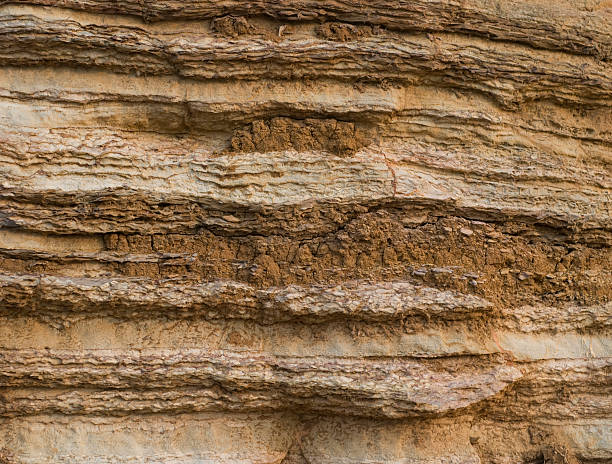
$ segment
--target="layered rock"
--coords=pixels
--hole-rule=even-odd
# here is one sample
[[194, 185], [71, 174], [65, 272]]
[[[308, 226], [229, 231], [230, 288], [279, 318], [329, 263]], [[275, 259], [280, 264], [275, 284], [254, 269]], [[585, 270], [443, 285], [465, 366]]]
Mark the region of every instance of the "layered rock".
[[603, 463], [612, 460], [612, 149], [612, 5], [599, 1], [549, 3], [537, 0], [443, 2], [436, 0], [401, 2], [176, 0], [160, 1], [20, 0], [0, 4], [0, 463], [39, 463]]

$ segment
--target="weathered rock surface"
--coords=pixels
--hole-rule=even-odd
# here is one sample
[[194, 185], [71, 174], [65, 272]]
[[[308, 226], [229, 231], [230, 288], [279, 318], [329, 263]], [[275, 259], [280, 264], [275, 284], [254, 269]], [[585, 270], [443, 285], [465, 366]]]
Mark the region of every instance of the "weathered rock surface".
[[478, 0], [454, 1], [174, 0], [154, 1], [0, 0], [0, 463], [227, 463], [602, 464], [612, 461], [612, 5], [610, 1]]

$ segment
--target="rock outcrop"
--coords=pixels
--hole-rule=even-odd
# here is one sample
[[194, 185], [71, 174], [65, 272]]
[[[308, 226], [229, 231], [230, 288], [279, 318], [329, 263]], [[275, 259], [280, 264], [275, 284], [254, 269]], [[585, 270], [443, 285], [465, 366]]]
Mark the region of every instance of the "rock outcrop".
[[612, 462], [612, 3], [608, 1], [480, 0], [345, 1], [333, 0], [13, 0], [0, 3], [0, 463], [43, 463], [474, 464], [600, 464]]

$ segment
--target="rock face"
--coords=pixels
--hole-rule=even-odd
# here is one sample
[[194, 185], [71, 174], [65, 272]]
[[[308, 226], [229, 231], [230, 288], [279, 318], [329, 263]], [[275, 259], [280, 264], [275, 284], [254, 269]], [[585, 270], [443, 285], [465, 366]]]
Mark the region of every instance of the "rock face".
[[612, 2], [556, 0], [384, 0], [367, 2], [342, 0], [0, 0], [0, 463], [475, 464], [600, 464], [612, 462]]

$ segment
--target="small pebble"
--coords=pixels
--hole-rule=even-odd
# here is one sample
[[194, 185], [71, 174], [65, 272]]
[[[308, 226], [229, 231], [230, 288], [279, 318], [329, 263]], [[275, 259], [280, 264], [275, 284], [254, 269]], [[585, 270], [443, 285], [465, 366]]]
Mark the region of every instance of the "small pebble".
[[471, 229], [465, 228], [461, 228], [460, 231], [463, 235], [469, 236], [473, 235], [473, 231]]
[[447, 273], [451, 274], [453, 273], [452, 269], [444, 268], [432, 268], [431, 271], [435, 273]]
[[524, 272], [520, 272], [517, 277], [518, 277], [519, 280], [523, 281], [527, 279], [531, 276], [531, 273], [526, 272], [522, 271]]

